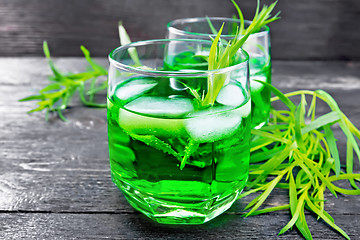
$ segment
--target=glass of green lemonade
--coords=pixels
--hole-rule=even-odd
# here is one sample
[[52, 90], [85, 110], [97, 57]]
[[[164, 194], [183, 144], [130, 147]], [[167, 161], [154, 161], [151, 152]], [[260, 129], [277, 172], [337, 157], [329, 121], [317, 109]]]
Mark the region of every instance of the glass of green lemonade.
[[[270, 30], [268, 26], [264, 26], [259, 32], [250, 35], [243, 48], [249, 55], [251, 95], [252, 113], [252, 128], [260, 128], [268, 122], [270, 111], [270, 101], [271, 93], [269, 89], [259, 82], [253, 81], [254, 79], [266, 82], [270, 84], [271, 82], [271, 65], [270, 42]], [[215, 38], [216, 35], [211, 31], [208, 19], [210, 21], [216, 30], [219, 30], [222, 24], [225, 23], [221, 37], [225, 41], [233, 39], [236, 33], [237, 27], [240, 26], [240, 20], [230, 18], [212, 17], [204, 18], [190, 18], [180, 19], [172, 21], [167, 24], [167, 38], [172, 39], [180, 38], [185, 39], [209, 39], [209, 37]], [[245, 28], [251, 24], [250, 20], [244, 22]]]
[[199, 224], [209, 221], [228, 209], [233, 203], [246, 184], [248, 173], [250, 152], [249, 145], [251, 118], [251, 102], [248, 65], [248, 54], [240, 49], [233, 58], [229, 67], [216, 70], [207, 70], [203, 54], [207, 54], [212, 42], [207, 40], [183, 40], [165, 39], [135, 42], [115, 49], [109, 55], [110, 64], [108, 86], [108, 130], [110, 163], [112, 179], [133, 207], [157, 222], [168, 224]]

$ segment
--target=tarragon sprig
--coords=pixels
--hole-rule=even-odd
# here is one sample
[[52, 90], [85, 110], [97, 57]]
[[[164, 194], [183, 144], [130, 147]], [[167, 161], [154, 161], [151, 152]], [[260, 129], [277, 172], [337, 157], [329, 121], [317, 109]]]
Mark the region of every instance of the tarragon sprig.
[[[253, 33], [259, 32], [262, 27], [270, 23], [279, 19], [280, 11], [276, 13], [276, 15], [270, 18], [270, 14], [273, 10], [275, 7], [277, 3], [277, 1], [268, 6], [265, 4], [259, 12], [260, 0], [257, 0], [257, 6], [255, 15], [252, 21], [252, 22], [248, 28], [245, 28], [244, 19], [242, 12], [238, 5], [236, 4], [235, 0], [231, 0], [236, 9], [237, 10], [240, 22], [239, 33], [241, 35], [245, 35], [250, 31]], [[255, 24], [251, 30], [251, 24], [254, 22], [259, 22], [262, 24]]]
[[[304, 90], [284, 94], [271, 85], [262, 82], [266, 87], [270, 88], [277, 97], [272, 98], [272, 102], [280, 100], [287, 106], [288, 110], [271, 110], [272, 117], [269, 124], [260, 130], [252, 130], [250, 169], [247, 191], [240, 195], [241, 198], [254, 193], [260, 193], [246, 207], [247, 212], [244, 216], [256, 215], [281, 210], [289, 209], [292, 217], [289, 222], [278, 234], [282, 234], [295, 225], [306, 239], [312, 239], [305, 217], [305, 209], [316, 215], [346, 238], [350, 239], [348, 235], [339, 227], [335, 224], [334, 219], [324, 210], [325, 204], [324, 193], [327, 188], [336, 197], [338, 193], [350, 195], [360, 195], [360, 190], [356, 183], [360, 181], [360, 174], [353, 174], [353, 153], [355, 152], [360, 161], [360, 150], [355, 138], [360, 139], [360, 131], [356, 128], [339, 108], [334, 99], [327, 93], [321, 90], [314, 91]], [[261, 209], [260, 208], [267, 198], [275, 188], [289, 189], [289, 204]], [[331, 127], [339, 125], [347, 140], [346, 170], [342, 171], [335, 137]], [[330, 107], [330, 112], [320, 116], [316, 116], [316, 106], [319, 99]], [[347, 180], [354, 189], [346, 189], [333, 184], [339, 180]], [[300, 96], [300, 102], [297, 106], [289, 97]], [[307, 110], [307, 103], [306, 96], [311, 97], [311, 103]]]
[[[67, 121], [62, 112], [62, 111], [67, 108], [74, 94], [75, 94], [78, 90], [81, 102], [86, 106], [91, 107], [106, 107], [106, 104], [98, 103], [94, 102], [94, 94], [107, 88], [107, 82], [105, 81], [99, 84], [97, 83], [97, 79], [103, 76], [107, 76], [107, 70], [93, 61], [88, 50], [82, 45], [81, 49], [90, 66], [90, 69], [84, 72], [78, 73], [63, 73], [56, 67], [51, 58], [49, 49], [46, 41], [43, 42], [43, 50], [53, 74], [49, 79], [52, 83], [48, 85], [37, 94], [24, 98], [18, 101], [24, 101], [37, 100], [38, 107], [29, 111], [28, 113], [39, 111], [46, 110], [46, 119], [48, 119], [50, 112], [55, 112], [62, 120]], [[90, 90], [86, 91], [85, 82], [90, 82]]]
[[[80, 47], [86, 59], [90, 66], [90, 68], [83, 72], [77, 73], [62, 73], [55, 65], [51, 58], [47, 42], [43, 41], [43, 50], [53, 75], [49, 76], [49, 80], [53, 82], [41, 90], [37, 94], [18, 100], [21, 101], [26, 101], [37, 100], [38, 107], [27, 112], [29, 113], [46, 110], [45, 118], [48, 119], [49, 113], [53, 112], [57, 113], [62, 120], [67, 121], [62, 112], [68, 107], [74, 94], [78, 91], [81, 102], [88, 107], [94, 107], [105, 108], [107, 104], [99, 103], [95, 103], [94, 98], [95, 94], [106, 89], [107, 87], [107, 81], [102, 81], [99, 85], [98, 80], [101, 77], [106, 78], [108, 74], [106, 69], [100, 65], [94, 62], [90, 55], [90, 52], [83, 46]], [[121, 45], [131, 43], [130, 37], [123, 26], [121, 21], [119, 21], [118, 28]], [[130, 56], [136, 65], [141, 65], [138, 55], [135, 48], [130, 48], [128, 51]], [[89, 86], [87, 90], [85, 85], [89, 82]]]
[[[235, 55], [238, 51], [243, 45], [251, 34], [258, 32], [259, 30], [267, 24], [276, 20], [279, 19], [279, 13], [272, 17], [271, 13], [276, 5], [277, 1], [273, 3], [269, 6], [264, 5], [260, 12], [259, 7], [259, 0], [257, 7], [254, 17], [250, 25], [245, 29], [243, 25], [244, 21], [242, 12], [234, 0], [232, 1], [237, 10], [242, 23], [240, 27], [237, 31], [233, 39], [228, 42], [226, 42], [226, 46], [224, 46], [224, 42], [220, 40], [222, 31], [225, 24], [223, 24], [217, 34], [211, 46], [208, 58], [208, 70], [214, 70], [228, 67], [232, 64], [232, 60]], [[226, 78], [226, 74], [217, 74], [208, 76], [208, 89], [206, 94], [201, 103], [202, 106], [206, 106], [213, 105], [216, 98], [221, 89], [224, 85]], [[211, 22], [210, 25], [211, 28]]]

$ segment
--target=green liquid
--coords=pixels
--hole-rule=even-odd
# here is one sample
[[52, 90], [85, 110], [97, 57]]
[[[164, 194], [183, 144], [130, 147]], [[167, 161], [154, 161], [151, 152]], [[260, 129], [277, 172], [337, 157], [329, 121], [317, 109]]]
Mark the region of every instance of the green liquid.
[[260, 128], [268, 122], [270, 113], [270, 108], [271, 104], [270, 101], [271, 93], [270, 89], [266, 87], [260, 83], [253, 81], [253, 79], [259, 80], [271, 84], [271, 68], [272, 67], [268, 66], [262, 69], [251, 69], [252, 63], [250, 61], [250, 77], [251, 95], [252, 113], [251, 111], [252, 121], [252, 125], [251, 123], [252, 128]]
[[[118, 85], [108, 99], [108, 124], [110, 163], [112, 178], [115, 184], [120, 188], [131, 205], [149, 217], [161, 223], [174, 224], [182, 223], [191, 224], [201, 224], [219, 215], [230, 207], [244, 187], [247, 180], [249, 163], [250, 101], [244, 97], [244, 102], [238, 106], [227, 106], [217, 103], [210, 109], [198, 109], [191, 96], [185, 91], [171, 89], [171, 79], [160, 79], [144, 78], [142, 79], [131, 79]], [[136, 81], [146, 81], [142, 90], [138, 91], [133, 87], [135, 95], [127, 94]], [[237, 87], [246, 95], [242, 87], [232, 83], [233, 87]], [[170, 106], [170, 110], [161, 109], [167, 104]], [[154, 103], [159, 105], [153, 108]]]

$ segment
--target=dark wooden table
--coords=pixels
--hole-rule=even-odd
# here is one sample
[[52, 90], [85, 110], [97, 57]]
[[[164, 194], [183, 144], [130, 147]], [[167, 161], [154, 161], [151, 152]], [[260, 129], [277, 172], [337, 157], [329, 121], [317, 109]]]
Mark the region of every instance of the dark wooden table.
[[[109, 167], [107, 140], [106, 110], [85, 108], [76, 100], [65, 113], [69, 121], [65, 123], [55, 118], [46, 123], [42, 112], [29, 115], [25, 112], [36, 106], [34, 102], [21, 103], [16, 101], [33, 93], [48, 83], [46, 79], [50, 71], [44, 58], [0, 58], [0, 223], [0, 239], [134, 239], [303, 239], [297, 230], [289, 231], [280, 237], [276, 235], [290, 219], [289, 213], [285, 211], [242, 219], [243, 208], [252, 198], [240, 199], [231, 209], [216, 219], [206, 224], [197, 226], [167, 226], [156, 224], [134, 210], [111, 181]], [[360, 62], [277, 61], [273, 63], [273, 84], [286, 92], [297, 89], [323, 89], [329, 92], [338, 102], [341, 108], [356, 126], [360, 128]], [[338, 199], [327, 193], [326, 209], [335, 219], [335, 223], [345, 230], [352, 239], [360, 239], [360, 197], [339, 195]], [[321, 220], [317, 221], [310, 213], [306, 215], [314, 239], [341, 239], [340, 235], [333, 231]], [[65, 71], [82, 71], [87, 64], [82, 58], [60, 58], [55, 60], [56, 64]], [[287, 203], [287, 191], [276, 191], [266, 203], [267, 207]], [[344, 158], [344, 138], [339, 137], [340, 157]], [[106, 59], [97, 59], [100, 63], [107, 65]], [[359, 172], [358, 161], [355, 169]]]

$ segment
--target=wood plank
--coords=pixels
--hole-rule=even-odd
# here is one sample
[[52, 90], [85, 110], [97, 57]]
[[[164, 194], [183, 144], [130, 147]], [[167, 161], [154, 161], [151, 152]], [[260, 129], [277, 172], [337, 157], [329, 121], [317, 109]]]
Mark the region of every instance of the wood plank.
[[[122, 19], [133, 41], [165, 37], [166, 23], [175, 19], [189, 17], [220, 16], [230, 17], [236, 12], [230, 1], [206, 0], [189, 1], [185, 0], [170, 1], [152, 0], [150, 4], [147, 0], [125, 0], [121, 1], [113, 0], [66, 0], [62, 1], [52, 0], [43, 1], [39, 0], [0, 0], [0, 21], [2, 25], [0, 29], [0, 56], [21, 56], [28, 55], [37, 56], [42, 55], [42, 42], [47, 39], [55, 56], [80, 56], [81, 52], [79, 48], [81, 44], [87, 46], [95, 56], [105, 56], [114, 48], [119, 45], [117, 30], [117, 22]], [[359, 17], [360, 5], [358, 0], [312, 0], [294, 1], [279, 1], [276, 11], [281, 10], [282, 20], [271, 24], [273, 58], [279, 60], [289, 59], [300, 60], [316, 59], [323, 60], [360, 60], [360, 50], [357, 46], [360, 39], [360, 32], [356, 31]], [[246, 18], [251, 19], [254, 13], [256, 1], [241, 1], [240, 5]], [[262, 2], [268, 4], [274, 1], [267, 0]]]
[[[290, 219], [288, 212], [284, 211], [245, 219], [241, 218], [244, 206], [252, 200], [253, 196], [237, 201], [229, 211], [216, 220], [202, 226], [190, 227], [165, 227], [153, 223], [130, 207], [120, 192], [111, 181], [108, 161], [106, 115], [105, 109], [83, 108], [77, 100], [73, 102], [70, 109], [65, 112], [70, 121], [65, 123], [57, 119], [45, 123], [42, 112], [28, 116], [25, 112], [35, 105], [32, 103], [19, 103], [17, 100], [30, 94], [47, 84], [46, 76], [50, 73], [44, 58], [0, 58], [0, 73], [2, 77], [0, 83], [0, 217], [2, 224], [0, 228], [0, 238], [91, 238], [161, 238], [170, 239], [210, 237], [268, 239], [273, 239], [280, 230]], [[360, 112], [358, 106], [360, 82], [359, 62], [303, 62], [273, 61], [273, 80], [275, 85], [285, 91], [323, 88], [331, 93], [344, 111], [356, 125], [360, 126]], [[355, 209], [360, 209], [360, 200], [358, 196], [340, 196], [336, 198], [326, 192], [326, 210], [335, 218], [335, 222], [341, 226], [354, 240], [360, 233], [359, 223], [360, 215]], [[330, 239], [339, 238], [337, 234], [329, 229], [326, 224], [316, 222], [314, 216], [306, 215], [315, 238]], [[81, 58], [62, 58], [54, 60], [61, 70], [75, 72], [85, 68], [87, 63]], [[288, 203], [287, 191], [277, 189], [266, 202], [265, 207], [276, 206]], [[297, 231], [291, 231], [278, 239], [302, 239]], [[344, 154], [344, 138], [339, 137], [340, 155]], [[106, 59], [101, 58], [96, 60], [106, 66]], [[321, 112], [328, 111], [324, 107]]]
[[[55, 119], [48, 123], [44, 121], [44, 115], [38, 112], [28, 117], [25, 112], [35, 106], [33, 102], [19, 103], [17, 99], [24, 97], [44, 85], [46, 76], [49, 72], [45, 61], [34, 59], [24, 59], [20, 61], [15, 59], [0, 59], [1, 69], [8, 69], [8, 74], [4, 73], [4, 77], [0, 99], [0, 118], [1, 150], [0, 157], [4, 159], [3, 168], [7, 175], [4, 179], [4, 185], [17, 186], [9, 190], [9, 199], [14, 195], [20, 194], [17, 199], [9, 202], [1, 209], [25, 209], [28, 205], [33, 209], [52, 210], [57, 207], [66, 205], [68, 195], [60, 200], [61, 204], [46, 204], [52, 199], [56, 199], [66, 193], [68, 185], [67, 176], [76, 176], [80, 186], [92, 181], [94, 174], [96, 179], [107, 179], [108, 183], [103, 183], [98, 188], [110, 188], [111, 193], [102, 193], [109, 196], [115, 192], [109, 176], [107, 147], [106, 116], [105, 110], [85, 108], [79, 106], [79, 102], [75, 101], [71, 109], [65, 111], [66, 116], [71, 120], [65, 123]], [[316, 89], [320, 86], [327, 87], [344, 111], [357, 126], [359, 126], [360, 112], [355, 99], [359, 98], [356, 82], [359, 78], [357, 64], [300, 62], [274, 62], [274, 84], [284, 90], [288, 91], [307, 87]], [[57, 59], [56, 64], [66, 71], [85, 68], [86, 63], [80, 59]], [[57, 179], [53, 184], [58, 188], [52, 191], [53, 195], [46, 192], [42, 195], [42, 189], [48, 189], [48, 184], [53, 182], [52, 178]], [[340, 135], [340, 155], [344, 160], [344, 136]], [[337, 80], [344, 76], [348, 76], [341, 82], [343, 87], [338, 90]], [[25, 195], [38, 196], [37, 202], [31, 198], [27, 198]], [[19, 65], [28, 66], [20, 71], [15, 71]], [[79, 204], [85, 202], [81, 194]], [[37, 185], [33, 186], [33, 181], [37, 177]], [[30, 189], [30, 192], [22, 191], [23, 188]], [[19, 179], [14, 178], [21, 172]], [[80, 187], [77, 192], [85, 191]], [[83, 208], [74, 204], [75, 212], [77, 207]], [[325, 107], [322, 112], [329, 111]], [[340, 133], [338, 128], [335, 133]], [[22, 204], [19, 199], [24, 199]], [[306, 68], [306, 74], [302, 74]], [[79, 198], [77, 194], [73, 198]], [[16, 179], [16, 183], [11, 182]], [[74, 184], [72, 188], [78, 186]], [[30, 201], [35, 201], [33, 205]]]
[[[360, 61], [349, 62], [343, 61], [280, 61], [274, 60], [272, 64], [273, 68], [273, 83], [280, 88], [295, 88], [314, 89], [323, 88], [328, 89], [355, 90], [360, 88]], [[48, 82], [46, 81], [47, 77], [51, 72], [46, 62], [45, 57], [26, 57], [26, 58], [12, 57], [0, 58], [0, 69], [1, 79], [0, 86], [5, 85], [25, 85], [29, 87], [28, 90], [36, 90], [37, 87], [45, 86]], [[68, 57], [64, 58], [53, 58], [56, 66], [63, 72], [80, 72], [85, 70], [88, 65], [83, 57]], [[109, 64], [107, 58], [94, 58], [95, 61], [105, 67]]]
[[[0, 165], [1, 169], [0, 190], [1, 194], [0, 201], [0, 211], [37, 211], [60, 212], [133, 212], [133, 210], [116, 187], [111, 181], [109, 165], [107, 157], [107, 149], [102, 149], [91, 143], [72, 141], [73, 136], [57, 143], [50, 140], [48, 144], [40, 143], [43, 147], [37, 151], [29, 150], [28, 145], [36, 147], [37, 143], [20, 141], [29, 154], [20, 153], [18, 158], [11, 150], [2, 154]], [[328, 200], [325, 205], [330, 214], [338, 213], [347, 214], [353, 213], [353, 209], [360, 209], [360, 202], [358, 196], [340, 196], [336, 199], [330, 192], [326, 192], [324, 197]], [[263, 206], [270, 207], [288, 204], [288, 192], [284, 190], [275, 190]], [[239, 200], [233, 211], [244, 214], [244, 208], [257, 194]], [[341, 182], [336, 185], [349, 188], [348, 184]], [[14, 142], [2, 142], [1, 144], [7, 147]], [[96, 158], [99, 151], [104, 158]], [[80, 150], [69, 146], [77, 146]], [[55, 145], [61, 146], [58, 150]]]
[[[49, 239], [202, 239], [206, 238], [215, 239], [302, 239], [296, 230], [286, 232], [284, 235], [277, 236], [277, 234], [289, 219], [286, 215], [266, 215], [254, 217], [242, 218], [238, 215], [226, 214], [204, 225], [192, 226], [169, 226], [156, 224], [140, 214], [70, 214], [28, 213], [0, 213], [0, 220], [3, 224], [0, 227], [0, 238], [7, 239], [20, 239], [24, 238]], [[339, 235], [330, 229], [324, 223], [316, 223], [316, 219], [311, 216], [307, 216], [307, 220], [314, 239], [341, 239]], [[335, 218], [338, 225], [343, 228], [352, 239], [358, 239], [360, 232], [358, 227], [360, 223], [360, 218], [355, 216], [349, 221], [348, 216], [338, 215]]]

